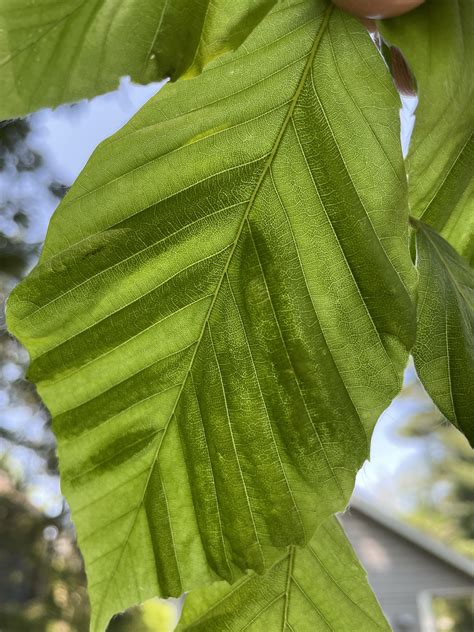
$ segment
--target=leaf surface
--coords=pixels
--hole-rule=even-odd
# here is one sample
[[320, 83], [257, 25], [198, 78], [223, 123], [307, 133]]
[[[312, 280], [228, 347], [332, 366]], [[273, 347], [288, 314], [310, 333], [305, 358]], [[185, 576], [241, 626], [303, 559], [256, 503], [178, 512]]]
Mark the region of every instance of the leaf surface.
[[251, 573], [231, 587], [224, 582], [193, 591], [186, 596], [184, 610], [177, 632], [233, 632], [237, 631], [266, 632], [277, 630], [292, 632], [317, 632], [357, 630], [368, 632], [390, 632], [390, 627], [386, 621], [367, 581], [366, 574], [360, 565], [340, 525], [334, 516], [322, 524], [309, 544], [305, 548], [293, 547], [263, 577]]
[[0, 10], [0, 120], [17, 117], [39, 109], [95, 96], [116, 88], [121, 77], [130, 76], [135, 83], [147, 83], [169, 77], [176, 79], [185, 73], [191, 75], [199, 73], [207, 62], [220, 54], [238, 47], [274, 4], [275, 0], [172, 0], [35, 0], [1, 0]]
[[14, 292], [8, 306], [8, 325], [31, 352], [30, 376], [51, 412], [58, 443], [63, 490], [70, 504], [88, 574], [94, 632], [103, 630], [111, 614], [155, 595], [175, 596], [200, 584], [222, 578], [232, 582], [246, 569], [264, 572], [288, 545], [308, 543], [317, 525], [348, 502], [357, 470], [365, 459], [374, 423], [399, 390], [415, 328], [413, 293], [415, 275], [409, 252], [405, 175], [399, 141], [398, 100], [382, 61], [366, 32], [356, 21], [321, 2], [285, 2], [260, 25], [237, 54], [223, 57], [196, 79], [166, 86], [119, 132], [100, 146], [52, 219], [40, 266]]
[[474, 181], [472, 177], [474, 158], [474, 109], [472, 105], [474, 101], [474, 3], [470, 0], [428, 0], [422, 6], [402, 17], [383, 21], [380, 26], [384, 38], [399, 47], [408, 61], [415, 75], [418, 87], [419, 103], [416, 112], [416, 119], [407, 160], [411, 214], [441, 233], [459, 253], [471, 260], [474, 255]]
[[462, 257], [435, 231], [420, 222], [415, 222], [416, 232], [417, 265], [420, 277], [419, 289], [417, 341], [413, 353], [417, 373], [428, 393], [443, 414], [466, 435], [470, 443], [474, 446], [474, 425], [473, 421], [474, 399], [473, 387], [474, 377], [474, 273]]

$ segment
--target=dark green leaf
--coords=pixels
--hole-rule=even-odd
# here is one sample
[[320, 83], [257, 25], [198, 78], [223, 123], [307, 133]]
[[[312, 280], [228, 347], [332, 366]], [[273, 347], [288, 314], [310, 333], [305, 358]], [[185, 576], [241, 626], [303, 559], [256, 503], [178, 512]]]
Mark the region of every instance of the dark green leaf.
[[417, 265], [420, 277], [418, 307], [418, 323], [417, 340], [413, 353], [417, 372], [428, 393], [443, 414], [466, 435], [470, 442], [474, 444], [474, 293], [474, 272], [445, 240], [429, 227], [416, 221]]
[[134, 82], [146, 83], [168, 77], [175, 79], [184, 74], [198, 74], [207, 62], [224, 52], [237, 48], [273, 5], [275, 0], [131, 0], [123, 2], [115, 0], [2, 0], [0, 7], [0, 120], [25, 114], [43, 107], [50, 107], [91, 97], [116, 88], [121, 77], [130, 76]]

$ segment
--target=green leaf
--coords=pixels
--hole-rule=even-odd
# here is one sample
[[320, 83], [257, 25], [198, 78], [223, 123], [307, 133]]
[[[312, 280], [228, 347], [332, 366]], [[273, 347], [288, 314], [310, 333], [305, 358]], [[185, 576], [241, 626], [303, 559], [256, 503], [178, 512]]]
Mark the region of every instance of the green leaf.
[[416, 220], [416, 252], [420, 281], [419, 285], [417, 341], [413, 353], [417, 373], [428, 393], [445, 417], [458, 427], [474, 446], [474, 426], [473, 421], [474, 399], [473, 384], [474, 370], [474, 272], [448, 243], [428, 226]]
[[196, 79], [165, 86], [121, 131], [100, 146], [52, 219], [40, 266], [14, 292], [8, 306], [9, 327], [31, 352], [30, 376], [53, 416], [58, 443], [63, 490], [70, 504], [88, 574], [94, 632], [102, 630], [112, 613], [155, 595], [174, 596], [208, 581], [237, 579], [242, 570], [265, 571], [288, 545], [308, 543], [317, 525], [348, 502], [357, 470], [367, 456], [373, 424], [398, 392], [415, 331], [413, 289], [416, 278], [409, 251], [406, 180], [399, 142], [398, 101], [382, 59], [359, 23], [322, 2], [293, 0], [273, 11], [236, 54], [222, 58]]
[[407, 162], [411, 213], [423, 222], [416, 223], [417, 263], [420, 275], [417, 342], [414, 351], [414, 358], [419, 377], [429, 394], [445, 416], [473, 441], [472, 412], [474, 405], [472, 394], [472, 380], [474, 373], [472, 274], [465, 261], [454, 252], [445, 239], [472, 263], [474, 256], [474, 181], [472, 177], [472, 166], [474, 162], [474, 139], [472, 134], [474, 122], [474, 84], [472, 80], [474, 72], [474, 4], [469, 0], [429, 0], [415, 11], [403, 17], [385, 21], [381, 25], [383, 36], [398, 46], [406, 57], [417, 79], [419, 98], [415, 126]]
[[474, 160], [474, 140], [472, 135], [474, 123], [474, 37], [474, 3], [470, 0], [428, 0], [422, 6], [402, 17], [383, 21], [380, 26], [384, 38], [400, 48], [416, 76], [419, 96], [415, 126], [407, 162], [411, 214], [440, 232], [460, 253], [469, 258], [474, 257], [474, 181], [472, 177], [472, 167]]
[[265, 632], [280, 630], [292, 632], [324, 632], [328, 630], [345, 631], [354, 630], [368, 632], [380, 631], [387, 632], [391, 629], [384, 617], [367, 581], [365, 572], [360, 565], [344, 533], [336, 518], [331, 517], [320, 527], [310, 543], [305, 548], [293, 547], [263, 577], [250, 573], [232, 587], [224, 582], [191, 592], [186, 598], [183, 615], [177, 631], [188, 632], [210, 632], [239, 631]]
[[474, 180], [473, 176], [474, 154], [474, 136], [472, 132], [459, 154], [452, 163], [449, 174], [440, 183], [422, 216], [423, 221], [438, 230], [451, 245], [472, 264], [474, 264]]
[[191, 75], [199, 73], [207, 62], [224, 52], [237, 48], [270, 9], [276, 0], [145, 0], [128, 0], [124, 3], [113, 0], [35, 0], [2, 0], [0, 6], [0, 120], [17, 117], [38, 109], [92, 97], [116, 88], [121, 77], [130, 76], [134, 82], [145, 83], [170, 77], [174, 80], [184, 74]]

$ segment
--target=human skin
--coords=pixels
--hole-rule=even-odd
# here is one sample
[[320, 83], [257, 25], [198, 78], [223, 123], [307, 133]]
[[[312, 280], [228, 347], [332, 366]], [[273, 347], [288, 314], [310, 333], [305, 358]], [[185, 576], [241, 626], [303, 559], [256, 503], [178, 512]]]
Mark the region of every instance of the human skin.
[[333, 0], [333, 3], [347, 12], [361, 18], [371, 18], [376, 19], [392, 17], [401, 15], [410, 11], [422, 4], [425, 0]]

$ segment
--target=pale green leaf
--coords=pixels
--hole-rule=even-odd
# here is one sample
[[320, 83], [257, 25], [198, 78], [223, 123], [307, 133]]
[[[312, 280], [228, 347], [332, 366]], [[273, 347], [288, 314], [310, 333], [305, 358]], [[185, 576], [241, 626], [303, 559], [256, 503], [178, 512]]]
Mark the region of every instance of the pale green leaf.
[[54, 418], [64, 492], [70, 504], [88, 574], [94, 632], [102, 631], [111, 614], [154, 595], [169, 596], [222, 577], [231, 582], [247, 567], [261, 573], [275, 561], [287, 545], [308, 543], [316, 527], [330, 514], [346, 506], [357, 471], [367, 455], [371, 433], [376, 420], [399, 390], [415, 328], [413, 293], [415, 274], [409, 253], [406, 179], [399, 143], [398, 100], [380, 55], [359, 23], [322, 2], [296, 1], [282, 3], [254, 32], [237, 54], [222, 57], [198, 78], [164, 87], [121, 131], [100, 146], [52, 219], [40, 266], [14, 291], [7, 312], [10, 329], [27, 346], [32, 359], [30, 375]]
[[263, 577], [250, 573], [231, 587], [224, 582], [193, 591], [186, 598], [182, 619], [178, 628], [179, 632], [271, 632], [279, 630], [286, 632], [318, 632], [337, 631], [390, 632], [390, 627], [384, 617], [368, 583], [365, 572], [361, 567], [340, 525], [334, 516], [322, 524], [309, 544], [305, 548], [293, 547]]
[[277, 0], [119, 0], [1, 0], [0, 8], [0, 120], [20, 116], [43, 107], [50, 107], [91, 97], [115, 89], [121, 76], [130, 76], [136, 83], [146, 83], [169, 77], [176, 79], [185, 73], [191, 75], [199, 73], [207, 62], [224, 52], [237, 48]]
[[473, 135], [474, 123], [474, 3], [470, 0], [428, 0], [416, 10], [402, 17], [383, 21], [380, 26], [384, 37], [401, 49], [415, 75], [418, 87], [419, 103], [416, 112], [416, 120], [407, 161], [411, 214], [436, 229], [462, 254], [470, 259], [474, 256], [474, 187], [473, 183], [474, 143]]
[[417, 372], [428, 393], [443, 414], [466, 435], [470, 442], [474, 444], [474, 306], [474, 272], [448, 243], [431, 228], [418, 221], [414, 223], [416, 230], [416, 254], [420, 280], [419, 284], [417, 341], [413, 353]]

